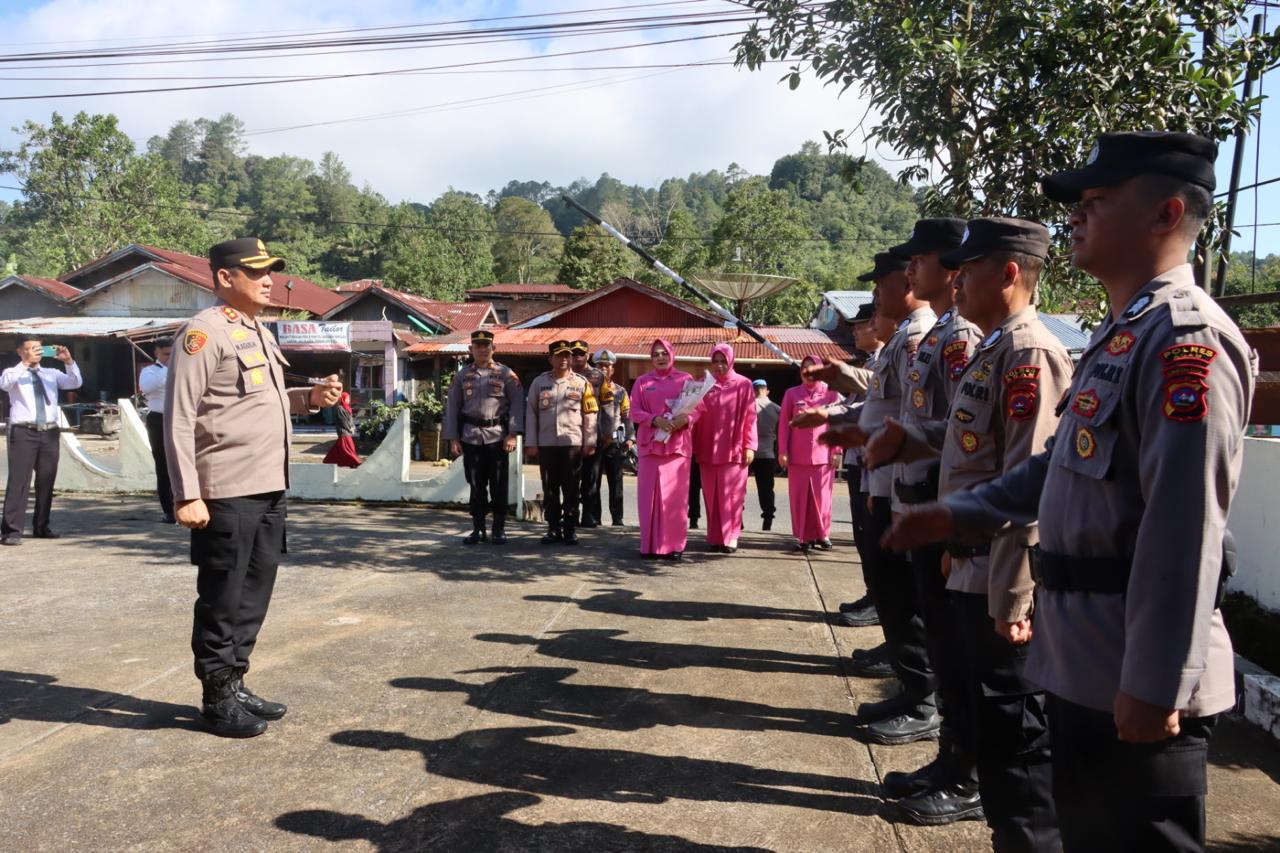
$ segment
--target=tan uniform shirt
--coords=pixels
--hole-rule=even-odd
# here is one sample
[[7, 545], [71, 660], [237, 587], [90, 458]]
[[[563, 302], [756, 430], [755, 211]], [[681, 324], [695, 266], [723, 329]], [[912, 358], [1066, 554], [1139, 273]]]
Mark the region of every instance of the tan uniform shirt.
[[528, 389], [525, 422], [525, 444], [534, 447], [567, 446], [596, 447], [597, 443], [597, 424], [598, 404], [590, 383], [584, 376], [572, 372], [557, 380], [549, 370], [537, 377]]
[[1131, 566], [1125, 595], [1039, 589], [1027, 677], [1047, 690], [1076, 703], [1110, 712], [1118, 690], [1157, 706], [1182, 709], [1189, 717], [1218, 713], [1234, 705], [1233, 656], [1221, 615], [1214, 607], [1226, 520], [1240, 474], [1243, 440], [1254, 384], [1248, 347], [1235, 324], [1193, 280], [1190, 265], [1181, 265], [1154, 279], [1136, 295], [1117, 320], [1109, 317], [1095, 330], [1060, 408], [1061, 418], [1050, 448], [996, 480], [947, 498], [958, 524], [993, 528], [1008, 520], [1026, 524], [1038, 517], [1041, 546], [1051, 553], [1075, 556], [1125, 558]]
[[[911, 363], [903, 378], [903, 390], [901, 420], [904, 425], [945, 422], [953, 398], [974, 347], [981, 338], [981, 331], [973, 324], [959, 315], [954, 308], [943, 313], [920, 341]], [[898, 482], [915, 485], [928, 480], [932, 462], [925, 461], [895, 465], [894, 477]], [[895, 510], [902, 508], [895, 491], [892, 504]]]
[[[630, 401], [625, 387], [613, 382], [602, 383], [598, 390], [599, 411], [598, 416], [598, 426], [599, 446], [604, 447], [615, 441], [635, 441], [635, 425], [630, 416]], [[619, 426], [623, 427], [621, 440], [617, 436]]]
[[492, 444], [502, 440], [508, 435], [517, 435], [523, 431], [524, 410], [521, 385], [518, 376], [507, 366], [494, 362], [488, 368], [480, 368], [473, 364], [465, 365], [453, 379], [446, 400], [444, 426], [444, 438], [474, 445]]
[[289, 365], [268, 328], [222, 303], [198, 313], [179, 331], [169, 367], [166, 389], [165, 445], [175, 501], [226, 498], [285, 490], [288, 486], [288, 461], [291, 433], [290, 414], [308, 412], [310, 388], [286, 390], [283, 369]]
[[[1040, 320], [1035, 309], [1029, 307], [1009, 317], [978, 345], [966, 370], [962, 372], [946, 421], [907, 427], [912, 443], [921, 439], [941, 454], [940, 496], [944, 497], [994, 479], [1044, 449], [1057, 426], [1056, 405], [1070, 383], [1073, 369], [1067, 350]], [[1026, 549], [1039, 540], [1035, 525], [1010, 527], [996, 536], [989, 555], [953, 559], [947, 589], [988, 596], [988, 611], [992, 618], [1012, 622], [1031, 615], [1034, 588]]]

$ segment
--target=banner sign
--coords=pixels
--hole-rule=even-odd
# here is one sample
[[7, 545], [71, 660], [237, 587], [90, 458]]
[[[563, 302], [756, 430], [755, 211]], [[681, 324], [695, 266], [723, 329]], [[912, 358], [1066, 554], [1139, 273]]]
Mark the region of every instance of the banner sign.
[[295, 351], [316, 352], [350, 352], [350, 323], [340, 322], [294, 321], [278, 321], [277, 325], [277, 339], [282, 349]]

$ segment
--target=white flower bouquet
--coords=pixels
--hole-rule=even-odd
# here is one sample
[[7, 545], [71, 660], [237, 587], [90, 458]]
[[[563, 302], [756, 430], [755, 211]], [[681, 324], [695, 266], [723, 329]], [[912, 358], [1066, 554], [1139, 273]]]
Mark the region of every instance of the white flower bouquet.
[[[685, 382], [680, 394], [677, 398], [668, 401], [668, 411], [665, 417], [672, 420], [683, 415], [691, 416], [694, 411], [708, 392], [715, 385], [715, 380], [708, 369], [702, 380], [689, 380]], [[656, 441], [663, 442], [667, 441], [672, 434], [666, 430], [660, 429], [655, 432], [654, 437]]]

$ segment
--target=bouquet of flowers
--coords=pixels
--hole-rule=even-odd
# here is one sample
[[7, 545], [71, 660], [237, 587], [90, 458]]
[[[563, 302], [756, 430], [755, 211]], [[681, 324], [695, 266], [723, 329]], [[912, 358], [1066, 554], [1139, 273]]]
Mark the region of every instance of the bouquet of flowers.
[[[704, 397], [715, 384], [714, 378], [708, 369], [702, 380], [690, 380], [685, 382], [680, 394], [677, 398], [668, 401], [667, 419], [674, 419], [680, 416], [691, 416]], [[656, 441], [666, 442], [672, 434], [666, 430], [660, 429], [655, 432], [654, 437]]]

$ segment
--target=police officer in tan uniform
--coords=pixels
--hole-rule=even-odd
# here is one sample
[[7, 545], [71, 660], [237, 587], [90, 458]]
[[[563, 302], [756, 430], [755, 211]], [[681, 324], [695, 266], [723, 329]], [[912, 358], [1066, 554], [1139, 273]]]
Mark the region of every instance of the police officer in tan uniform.
[[[598, 527], [601, 523], [601, 509], [599, 495], [599, 488], [604, 454], [598, 453], [583, 459], [581, 467], [579, 490], [581, 517], [579, 526], [585, 528]], [[574, 372], [588, 379], [598, 402], [601, 400], [605, 378], [603, 370], [591, 364], [589, 344], [584, 340], [569, 341], [571, 349], [571, 365]], [[602, 441], [599, 447], [605, 446]]]
[[1248, 348], [1236, 326], [1195, 282], [1186, 258], [1213, 204], [1215, 144], [1208, 139], [1184, 133], [1142, 132], [1103, 134], [1082, 168], [1047, 176], [1043, 187], [1050, 198], [1075, 205], [1069, 218], [1073, 263], [1102, 281], [1111, 309], [1093, 334], [1059, 408], [1061, 418], [1050, 447], [999, 478], [905, 515], [886, 538], [896, 548], [955, 535], [987, 536], [1007, 523], [1039, 523], [1039, 542], [1031, 563], [1037, 592], [1026, 678], [1047, 690], [1055, 801], [1065, 850], [1198, 850], [1204, 848], [1207, 745], [1216, 717], [1234, 704], [1233, 656], [1218, 604], [1224, 577], [1225, 526], [1238, 478], [1254, 382]]
[[473, 545], [486, 540], [485, 519], [491, 507], [493, 515], [492, 543], [500, 545], [506, 543], [505, 518], [508, 505], [509, 455], [515, 448], [517, 435], [523, 430], [524, 409], [520, 381], [514, 370], [493, 360], [495, 335], [489, 330], [472, 331], [469, 350], [473, 360], [454, 377], [447, 395], [443, 436], [450, 441], [453, 454], [464, 456], [464, 468], [470, 488], [470, 507], [474, 530], [463, 540], [464, 544]]
[[613, 526], [621, 526], [623, 522], [623, 461], [625, 452], [635, 444], [635, 426], [630, 417], [630, 401], [626, 389], [612, 379], [617, 361], [616, 355], [607, 349], [602, 349], [594, 355], [594, 360], [603, 377], [597, 392], [599, 408], [598, 425], [598, 452], [590, 458], [599, 460], [597, 471], [588, 491], [582, 495], [583, 517], [592, 519], [599, 523], [602, 519], [601, 485], [607, 477], [609, 495], [609, 507]]
[[579, 544], [576, 532], [582, 459], [594, 455], [597, 445], [597, 401], [589, 379], [571, 370], [571, 347], [568, 341], [560, 340], [548, 345], [552, 370], [539, 375], [530, 386], [527, 395], [525, 422], [525, 438], [528, 455], [538, 458], [544, 497], [544, 511], [549, 530], [542, 540], [543, 545], [561, 542], [571, 545]]
[[192, 640], [196, 674], [203, 684], [203, 716], [218, 736], [255, 737], [287, 712], [284, 705], [257, 697], [244, 683], [244, 676], [270, 601], [280, 554], [284, 551], [291, 415], [313, 412], [336, 403], [342, 389], [336, 375], [311, 388], [286, 389], [284, 370], [288, 364], [272, 334], [255, 317], [270, 301], [273, 271], [283, 270], [284, 261], [270, 255], [261, 240], [245, 238], [218, 243], [208, 251], [218, 304], [195, 315], [179, 332], [167, 379], [165, 443], [178, 523], [192, 530], [191, 561], [199, 568]]
[[[944, 561], [953, 622], [946, 638], [957, 653], [942, 660], [954, 666], [971, 723], [965, 748], [976, 760], [980, 793], [945, 771], [944, 754], [914, 773], [889, 772], [883, 787], [910, 819], [930, 824], [940, 815], [985, 815], [996, 851], [1055, 850], [1060, 845], [1053, 808], [1044, 694], [1024, 678], [1033, 589], [1026, 547], [1035, 542], [1035, 528], [1017, 526], [989, 540], [947, 543]], [[978, 219], [969, 221], [961, 247], [940, 257], [943, 264], [960, 270], [955, 282], [957, 309], [985, 335], [960, 379], [947, 419], [904, 426], [892, 421], [867, 444], [869, 465], [941, 457], [940, 494], [944, 497], [993, 479], [1042, 450], [1058, 424], [1053, 406], [1069, 385], [1073, 367], [1065, 348], [1040, 320], [1031, 300], [1049, 251], [1049, 233], [1042, 224], [1016, 219]]]

